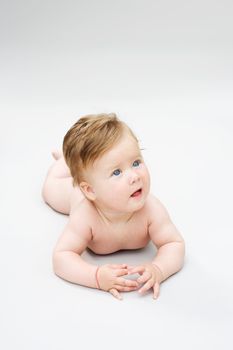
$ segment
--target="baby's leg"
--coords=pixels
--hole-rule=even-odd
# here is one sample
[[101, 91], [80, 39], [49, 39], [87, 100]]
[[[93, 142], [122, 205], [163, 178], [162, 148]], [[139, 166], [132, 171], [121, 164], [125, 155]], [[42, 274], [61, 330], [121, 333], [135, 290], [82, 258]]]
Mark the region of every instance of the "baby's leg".
[[[64, 160], [63, 156], [55, 161], [49, 169], [42, 189], [42, 196], [45, 202], [55, 210], [64, 214], [70, 214], [71, 201], [75, 194], [76, 199], [80, 197], [80, 201], [83, 197], [81, 192], [78, 188], [74, 188], [72, 184], [73, 179], [71, 176], [70, 171]], [[57, 157], [53, 154], [56, 159]]]

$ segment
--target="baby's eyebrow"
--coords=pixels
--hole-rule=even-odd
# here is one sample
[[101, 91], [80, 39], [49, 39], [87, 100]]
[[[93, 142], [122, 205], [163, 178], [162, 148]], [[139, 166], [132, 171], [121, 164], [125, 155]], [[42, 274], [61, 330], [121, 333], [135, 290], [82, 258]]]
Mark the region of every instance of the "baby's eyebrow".
[[116, 164], [116, 165], [111, 166], [107, 168], [107, 171], [111, 171], [120, 167], [120, 164]]
[[[116, 164], [115, 165], [113, 164], [112, 166], [108, 167], [107, 171], [109, 171], [117, 168], [121, 166], [121, 163]], [[130, 158], [130, 162], [133, 158], [134, 159], [142, 158], [142, 155], [138, 154], [135, 156]]]

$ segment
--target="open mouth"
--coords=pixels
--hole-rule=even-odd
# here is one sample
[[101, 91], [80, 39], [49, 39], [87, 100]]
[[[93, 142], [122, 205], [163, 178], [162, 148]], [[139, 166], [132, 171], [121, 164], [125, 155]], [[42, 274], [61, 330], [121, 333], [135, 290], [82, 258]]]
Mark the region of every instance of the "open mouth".
[[133, 197], [137, 197], [141, 195], [142, 189], [140, 189], [136, 191], [130, 196]]

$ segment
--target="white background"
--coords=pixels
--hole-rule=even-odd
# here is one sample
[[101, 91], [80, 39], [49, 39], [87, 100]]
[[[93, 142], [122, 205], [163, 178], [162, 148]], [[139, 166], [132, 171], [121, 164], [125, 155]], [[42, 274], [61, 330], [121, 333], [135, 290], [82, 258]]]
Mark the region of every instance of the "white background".
[[[232, 223], [233, 83], [233, 46], [232, 1], [182, 1], [120, 0], [116, 1], [0, 0], [0, 95], [1, 215], [0, 226], [1, 252], [0, 256], [1, 284], [0, 312], [1, 330], [0, 345], [2, 349], [43, 349], [56, 350], [84, 348], [117, 349], [121, 348], [190, 349], [232, 349], [233, 295]], [[114, 112], [131, 127], [139, 138], [151, 175], [153, 193], [163, 202], [186, 241], [186, 259], [184, 269], [162, 284], [160, 298], [154, 302], [151, 292], [141, 297], [137, 292], [124, 293], [124, 300], [120, 302], [107, 293], [68, 283], [55, 276], [52, 271], [51, 258], [52, 250], [67, 220], [66, 216], [56, 213], [43, 203], [40, 193], [43, 181], [52, 159], [50, 153], [53, 148], [61, 148], [63, 136], [70, 126], [82, 115], [102, 112]], [[145, 249], [131, 252], [125, 251], [107, 256], [98, 256], [87, 251], [83, 258], [97, 264], [108, 262], [140, 263], [153, 257], [156, 251], [150, 243]]]

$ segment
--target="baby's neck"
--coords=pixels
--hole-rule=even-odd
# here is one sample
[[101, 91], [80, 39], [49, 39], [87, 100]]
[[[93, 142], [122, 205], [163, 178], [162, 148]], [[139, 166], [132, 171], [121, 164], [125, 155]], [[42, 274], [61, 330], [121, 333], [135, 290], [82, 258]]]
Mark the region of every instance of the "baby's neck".
[[95, 207], [103, 221], [107, 224], [112, 225], [119, 225], [128, 223], [134, 214], [134, 212], [132, 213], [114, 213], [103, 209], [98, 207], [96, 204]]

